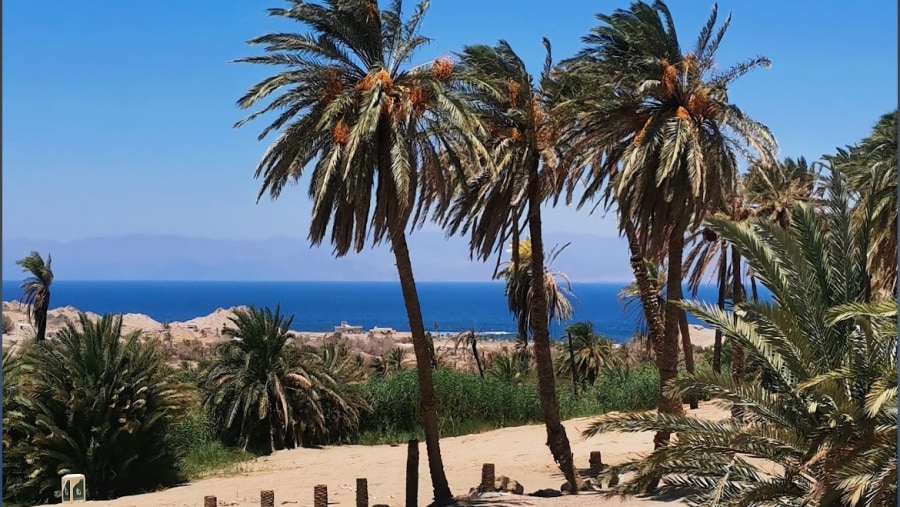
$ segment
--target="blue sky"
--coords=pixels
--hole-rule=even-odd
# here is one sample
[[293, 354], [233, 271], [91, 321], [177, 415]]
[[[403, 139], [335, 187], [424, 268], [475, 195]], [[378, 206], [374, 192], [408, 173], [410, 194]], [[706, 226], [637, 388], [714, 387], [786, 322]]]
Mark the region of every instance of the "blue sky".
[[[54, 2], [4, 1], [3, 32], [3, 237], [66, 241], [75, 239], [133, 234], [168, 234], [221, 239], [257, 239], [279, 236], [305, 237], [309, 212], [304, 185], [285, 193], [277, 203], [254, 203], [258, 185], [251, 175], [267, 143], [255, 141], [261, 124], [234, 130], [231, 125], [243, 116], [233, 102], [269, 70], [226, 62], [257, 53], [244, 42], [268, 31], [291, 30], [293, 26], [266, 17], [265, 8], [283, 5], [276, 0], [192, 1], [154, 0]], [[782, 155], [815, 158], [865, 135], [878, 117], [897, 105], [897, 2], [885, 0], [852, 3], [820, 0], [732, 0], [720, 2], [720, 14], [733, 13], [732, 27], [717, 57], [723, 67], [755, 55], [769, 56], [774, 65], [743, 78], [731, 91], [732, 100], [752, 116], [770, 126], [781, 144]], [[629, 5], [623, 1], [556, 0], [552, 2], [497, 0], [434, 0], [422, 32], [436, 40], [418, 56], [421, 61], [452, 52], [465, 44], [507, 39], [537, 73], [542, 60], [541, 36], [551, 38], [557, 60], [578, 51], [581, 37], [595, 22], [594, 13]], [[562, 208], [547, 213], [545, 230], [614, 235], [610, 221]], [[701, 0], [671, 0], [671, 9], [684, 44], [693, 42], [713, 3]]]

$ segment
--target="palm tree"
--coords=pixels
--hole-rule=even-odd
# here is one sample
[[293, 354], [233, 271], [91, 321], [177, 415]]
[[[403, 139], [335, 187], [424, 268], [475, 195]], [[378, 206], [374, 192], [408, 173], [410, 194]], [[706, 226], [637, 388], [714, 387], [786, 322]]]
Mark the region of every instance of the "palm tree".
[[27, 256], [16, 262], [28, 276], [22, 283], [23, 302], [30, 307], [28, 313], [30, 324], [36, 326], [35, 337], [36, 342], [43, 341], [46, 337], [47, 316], [50, 302], [50, 287], [53, 281], [53, 272], [51, 268], [52, 259], [49, 253], [45, 264], [39, 253], [33, 251]]
[[741, 191], [747, 203], [754, 211], [754, 215], [768, 218], [787, 230], [791, 214], [791, 210], [796, 202], [813, 202], [822, 198], [822, 190], [819, 184], [819, 164], [809, 164], [803, 156], [795, 160], [788, 157], [781, 161], [769, 164], [755, 163], [750, 166], [747, 173], [741, 180]]
[[[642, 305], [640, 288], [636, 280], [619, 290], [618, 299], [624, 303], [623, 308], [627, 313], [638, 315], [638, 330], [642, 340], [648, 335], [647, 319], [641, 311], [636, 311], [635, 305]], [[695, 369], [692, 344], [690, 338], [690, 329], [686, 314], [682, 312], [679, 324], [679, 331], [681, 337], [686, 371], [690, 374], [694, 373]], [[667, 272], [664, 266], [660, 267], [651, 261], [645, 261], [646, 265], [657, 294], [658, 306], [662, 308], [665, 304], [664, 289], [666, 282]], [[688, 401], [691, 409], [698, 409], [699, 401], [691, 397]], [[653, 340], [647, 340], [649, 345]], [[637, 310], [643, 310], [640, 306]]]
[[[528, 331], [531, 327], [531, 311], [533, 295], [532, 284], [531, 241], [529, 236], [518, 241], [518, 255], [512, 254], [510, 261], [498, 271], [498, 277], [505, 279], [505, 290], [509, 310], [516, 319], [517, 325], [517, 344], [524, 360], [527, 356]], [[570, 319], [574, 312], [569, 298], [571, 291], [570, 281], [564, 272], [550, 270], [550, 267], [559, 255], [569, 244], [568, 243], [559, 248], [552, 248], [545, 262], [544, 283], [549, 317], [551, 321], [555, 319], [559, 322]], [[560, 282], [565, 283], [564, 288]]]
[[453, 73], [453, 63], [443, 57], [428, 65], [408, 66], [415, 52], [430, 40], [418, 34], [429, 2], [421, 2], [407, 19], [403, 19], [401, 0], [394, 0], [388, 9], [381, 10], [375, 0], [328, 0], [321, 4], [290, 0], [288, 9], [269, 9], [270, 15], [302, 23], [311, 33], [273, 33], [250, 40], [250, 44], [263, 45], [267, 54], [238, 61], [287, 68], [252, 87], [237, 103], [247, 109], [277, 92], [276, 98], [237, 125], [278, 109], [280, 114], [263, 130], [260, 139], [277, 129], [282, 132], [261, 159], [255, 174], [263, 179], [259, 197], [267, 193], [275, 200], [289, 182], [299, 180], [308, 166], [312, 166], [309, 193], [313, 206], [308, 239], [317, 246], [329, 235], [336, 257], [363, 250], [368, 238], [373, 244], [388, 242], [394, 255], [414, 344], [426, 443], [435, 500], [440, 503], [453, 499], [442, 467], [432, 374], [424, 327], [406, 236], [407, 225], [421, 223], [449, 188], [443, 163], [457, 158], [455, 150], [468, 146], [473, 137], [461, 103], [446, 93], [443, 84]]
[[407, 354], [407, 350], [399, 347], [395, 347], [385, 352], [381, 357], [375, 357], [370, 364], [374, 374], [378, 377], [385, 377], [393, 373], [401, 371], [405, 368], [404, 362]]
[[[782, 161], [764, 164], [754, 160], [746, 175], [736, 180], [730, 199], [721, 205], [718, 213], [740, 223], [754, 216], [766, 217], [786, 230], [789, 226], [791, 212], [796, 202], [815, 202], [822, 197], [817, 164], [808, 164], [804, 157], [796, 159], [786, 158]], [[700, 286], [713, 267], [718, 288], [717, 306], [723, 310], [729, 295], [737, 294], [738, 299], [744, 297], [740, 254], [732, 248], [730, 255], [727, 245], [711, 229], [707, 228], [693, 235], [693, 244], [684, 260], [684, 269], [689, 272], [688, 283], [692, 296], [696, 297]], [[721, 373], [721, 330], [717, 330], [714, 345], [713, 370]], [[742, 374], [741, 348], [739, 344], [732, 352], [738, 357], [736, 368], [738, 375]], [[751, 269], [747, 274], [751, 285], [753, 298], [757, 300], [756, 279]]]
[[[598, 16], [601, 24], [583, 39], [587, 47], [563, 66], [573, 74], [575, 95], [565, 107], [570, 117], [570, 132], [564, 137], [585, 167], [591, 167], [581, 205], [601, 192], [608, 208], [615, 203], [622, 223], [633, 227], [640, 252], [665, 253], [668, 267], [663, 337], [657, 360], [662, 384], [677, 376], [677, 352], [681, 321], [682, 265], [686, 231], [695, 228], [723, 197], [737, 173], [737, 154], [746, 155], [753, 149], [761, 160], [768, 160], [776, 142], [766, 127], [748, 118], [738, 107], [728, 101], [727, 89], [737, 79], [756, 68], [770, 65], [767, 59], [758, 57], [716, 73], [715, 53], [730, 24], [730, 17], [714, 32], [718, 15], [715, 7], [690, 53], [682, 50], [670, 12], [663, 1], [633, 3], [629, 9]], [[683, 410], [678, 399], [660, 396], [660, 412], [678, 414]], [[658, 446], [668, 441], [668, 431], [659, 431], [656, 439]], [[572, 178], [581, 182], [583, 170], [573, 171]], [[643, 254], [636, 264], [643, 264]]]
[[37, 343], [24, 352], [20, 385], [29, 395], [20, 399], [20, 430], [29, 436], [9, 449], [10, 459], [25, 468], [24, 480], [15, 484], [9, 493], [13, 498], [33, 504], [50, 503], [58, 492], [60, 476], [72, 470], [85, 475], [93, 499], [108, 499], [178, 482], [177, 462], [182, 452], [170, 437], [173, 425], [186, 408], [184, 395], [164, 357], [155, 345], [142, 342], [138, 331], [123, 336], [121, 316], [106, 315], [97, 320], [80, 313], [78, 322], [69, 322], [56, 336], [56, 340]]
[[290, 343], [292, 316], [285, 318], [277, 305], [274, 313], [268, 308], [237, 309], [230, 319], [234, 327], [227, 327], [224, 334], [232, 338], [219, 345], [205, 381], [203, 404], [213, 415], [221, 438], [230, 444], [238, 443], [245, 449], [267, 452], [304, 445], [323, 444], [331, 440], [330, 432], [346, 433], [343, 428], [358, 428], [359, 411], [362, 406], [358, 400], [348, 399], [343, 388], [354, 380], [346, 372], [352, 371], [334, 353], [320, 352], [315, 349], [298, 347]]
[[14, 485], [24, 483], [27, 470], [27, 464], [17, 459], [12, 458], [11, 451], [21, 445], [29, 437], [27, 429], [33, 425], [33, 418], [28, 415], [24, 409], [28, 406], [28, 399], [30, 395], [24, 382], [22, 354], [14, 351], [9, 347], [4, 347], [2, 351], [2, 368], [0, 372], [2, 376], [2, 494], [2, 501], [11, 501]]
[[478, 352], [477, 345], [478, 335], [472, 330], [468, 330], [457, 334], [454, 341], [454, 352], [460, 347], [466, 348], [471, 347], [472, 355], [479, 375], [483, 380], [485, 375], [481, 357]]
[[[579, 322], [566, 327], [566, 333], [572, 338], [572, 347], [571, 352], [574, 359], [574, 371], [583, 384], [592, 386], [599, 377], [603, 368], [612, 357], [613, 345], [612, 340], [595, 333], [592, 322]], [[560, 353], [557, 360], [557, 370], [560, 375], [571, 374], [573, 366], [569, 358], [570, 351], [568, 343], [561, 342], [558, 346]]]
[[527, 378], [531, 378], [533, 372], [531, 363], [522, 360], [520, 356], [500, 351], [492, 354], [487, 357], [487, 373], [490, 377], [504, 382], [511, 383], [521, 382]]
[[856, 220], [862, 220], [864, 215], [869, 214], [869, 219], [874, 225], [877, 236], [873, 238], [872, 249], [869, 256], [873, 290], [892, 294], [896, 293], [897, 277], [897, 218], [898, 214], [897, 195], [898, 166], [897, 125], [897, 109], [880, 117], [870, 134], [859, 143], [846, 149], [839, 149], [837, 155], [825, 157], [831, 164], [832, 169], [846, 173], [850, 186], [860, 203], [855, 210]]
[[[549, 41], [544, 39], [546, 54], [544, 69], [536, 85], [524, 63], [506, 41], [500, 41], [494, 46], [480, 45], [466, 46], [460, 55], [459, 71], [454, 87], [474, 111], [485, 134], [482, 144], [488, 152], [483, 159], [459, 168], [461, 182], [454, 208], [448, 212], [444, 225], [451, 234], [471, 232], [470, 245], [473, 256], [485, 260], [501, 250], [509, 233], [513, 239], [513, 258], [509, 271], [513, 284], [508, 292], [521, 316], [522, 298], [528, 299], [528, 323], [533, 334], [534, 351], [543, 419], [547, 429], [547, 443], [569, 484], [576, 491], [584, 487], [575, 467], [570, 444], [560, 418], [551, 353], [549, 330], [553, 301], [548, 301], [548, 288], [541, 220], [541, 206], [558, 186], [556, 175], [558, 157], [555, 145], [556, 125], [547, 113], [552, 97], [548, 94], [552, 61]], [[527, 223], [530, 236], [530, 275], [520, 269], [519, 219], [523, 217]]]
[[718, 422], [668, 414], [627, 414], [600, 418], [585, 432], [589, 435], [604, 431], [646, 431], [666, 427], [678, 432], [677, 442], [610, 469], [610, 473], [637, 472], [627, 481], [610, 491], [612, 495], [642, 491], [660, 475], [665, 476], [663, 490], [687, 490], [690, 502], [705, 505], [778, 505], [867, 506], [897, 505], [897, 457], [897, 357], [897, 304], [894, 298], [866, 304], [868, 229], [856, 229], [850, 218], [850, 198], [842, 175], [836, 174], [829, 183], [828, 201], [821, 212], [803, 202], [793, 207], [789, 232], [762, 216], [741, 224], [722, 218], [709, 219], [708, 226], [738, 250], [773, 296], [772, 302], [748, 301], [727, 312], [708, 304], [695, 302], [682, 304], [694, 315], [719, 329], [745, 349], [748, 361], [759, 371], [752, 380], [709, 372], [697, 373], [668, 386], [671, 395], [705, 394], [742, 406], [747, 422]]
[[[649, 332], [647, 320], [643, 312], [640, 288], [636, 280], [629, 284], [619, 289], [617, 296], [618, 301], [623, 305], [623, 309], [626, 314], [633, 318], [636, 323], [636, 332], [641, 336], [642, 340], [647, 337]], [[649, 277], [654, 283], [654, 287], [656, 291], [656, 298], [660, 307], [664, 306], [665, 302], [665, 298], [664, 294], [666, 275], [665, 268], [649, 260], [645, 259], [644, 263], [648, 272]]]

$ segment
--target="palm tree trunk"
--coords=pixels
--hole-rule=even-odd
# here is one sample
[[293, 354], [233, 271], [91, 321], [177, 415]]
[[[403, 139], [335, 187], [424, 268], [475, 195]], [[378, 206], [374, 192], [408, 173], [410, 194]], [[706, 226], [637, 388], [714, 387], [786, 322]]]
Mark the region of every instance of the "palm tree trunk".
[[[680, 312], [679, 323], [680, 332], [682, 339], [682, 346], [684, 353], [685, 370], [693, 376], [695, 370], [695, 366], [693, 353], [693, 349], [690, 337], [690, 327], [687, 318], [686, 312], [682, 309]], [[698, 408], [698, 401], [696, 396], [691, 396], [688, 401], [690, 409], [694, 410]]]
[[[723, 242], [718, 274], [718, 296], [717, 305], [719, 309], [724, 311], [728, 280], [727, 267], [727, 243]], [[721, 373], [722, 338], [722, 334], [721, 330], [717, 328], [715, 332], [713, 351], [713, 359], [712, 368], [715, 373]]]
[[584, 483], [576, 469], [572, 452], [565, 428], [562, 424], [556, 396], [554, 371], [550, 348], [549, 325], [549, 313], [545, 285], [541, 214], [542, 194], [538, 171], [539, 160], [535, 157], [532, 162], [529, 172], [528, 190], [529, 206], [528, 222], [530, 230], [532, 253], [532, 275], [531, 322], [541, 410], [547, 433], [547, 444], [555, 460], [570, 486], [573, 493], [583, 489]]
[[750, 278], [751, 288], [751, 293], [753, 301], [756, 302], [759, 300], [758, 292], [757, 283], [755, 276], [751, 274], [749, 277]]
[[568, 345], [569, 358], [572, 375], [573, 391], [573, 395], [577, 396], [577, 372], [575, 364], [574, 351], [571, 334], [568, 330], [566, 333]]
[[44, 341], [46, 338], [46, 333], [49, 305], [49, 293], [42, 298], [41, 303], [37, 311], [36, 321], [37, 327], [35, 337], [36, 342]]
[[[512, 263], [512, 269], [513, 273], [517, 273], [520, 268], [521, 259], [519, 257], [520, 239], [521, 231], [519, 225], [518, 210], [513, 216], [512, 247], [511, 259]], [[523, 312], [517, 319], [517, 333], [523, 344], [520, 359], [525, 360], [527, 356], [528, 336], [527, 321]]]
[[[643, 310], [648, 329], [648, 338], [654, 349], [654, 353], [658, 370], [662, 370], [665, 352], [663, 348], [663, 340], [665, 333], [665, 327], [658, 290], [655, 282], [650, 276], [643, 253], [633, 224], [630, 219], [624, 218], [623, 223], [631, 254], [630, 262], [639, 291]], [[654, 442], [668, 441], [669, 432], [658, 432], [654, 438]], [[664, 413], [665, 402], [662, 390], [660, 390], [658, 407], [659, 413]]]
[[392, 246], [411, 331], [416, 359], [421, 405], [429, 468], [433, 487], [435, 505], [446, 505], [452, 503], [453, 497], [444, 470], [439, 442], [439, 430], [431, 366], [432, 362], [429, 352], [422, 314], [414, 278], [405, 232], [402, 229], [391, 234]]
[[[682, 298], [682, 266], [684, 243], [684, 227], [675, 227], [669, 238], [668, 245], [668, 259], [666, 296], [663, 339], [657, 353], [657, 362], [660, 378], [660, 403], [658, 409], [659, 413], [678, 415], [683, 415], [683, 406], [679, 398], [666, 396], [664, 392], [665, 386], [677, 377], [678, 351], [678, 339], [680, 332], [680, 317], [682, 310], [677, 305]], [[668, 444], [671, 432], [666, 430], [657, 432], [654, 438], [654, 446], [658, 448]]]
[[[742, 302], [744, 298], [744, 289], [741, 277], [741, 255], [734, 245], [731, 246], [732, 266], [732, 297], [733, 307]], [[744, 352], [741, 346], [733, 340], [731, 341], [732, 349], [731, 367], [732, 369], [732, 379], [738, 381], [742, 379], [744, 371]], [[738, 407], [732, 406], [732, 417], [735, 419], [741, 419], [741, 411]], [[737, 315], [735, 314], [735, 322], [737, 322]]]
[[472, 341], [472, 348], [473, 354], [477, 369], [481, 379], [484, 379], [484, 373], [483, 369], [477, 349], [477, 341], [476, 336], [473, 332]]

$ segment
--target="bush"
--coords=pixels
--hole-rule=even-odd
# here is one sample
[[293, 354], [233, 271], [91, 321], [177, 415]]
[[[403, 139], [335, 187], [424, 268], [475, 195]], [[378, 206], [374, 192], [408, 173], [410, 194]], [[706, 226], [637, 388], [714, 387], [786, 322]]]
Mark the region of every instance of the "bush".
[[215, 472], [223, 470], [253, 458], [254, 455], [235, 448], [229, 448], [215, 438], [211, 422], [207, 414], [198, 404], [175, 424], [172, 431], [172, 439], [175, 446], [184, 449], [184, 453], [179, 462], [178, 467], [181, 474], [185, 479], [192, 480], [198, 479]]
[[[476, 374], [461, 372], [449, 369], [439, 369], [434, 372], [434, 383], [438, 414], [442, 424], [441, 433], [443, 437], [459, 434], [463, 424], [470, 428], [476, 423], [487, 426], [497, 426], [526, 423], [540, 418], [539, 402], [535, 387], [528, 385], [520, 385], [489, 378], [483, 380]], [[418, 432], [421, 426], [417, 372], [413, 370], [405, 370], [381, 379], [372, 378], [363, 387], [372, 411], [361, 418], [360, 433], [390, 434]]]
[[359, 413], [367, 408], [355, 384], [359, 369], [354, 359], [347, 356], [345, 348], [329, 344], [320, 349], [296, 346], [291, 341], [290, 326], [294, 316], [283, 317], [277, 305], [275, 309], [253, 307], [236, 310], [231, 320], [234, 327], [225, 328], [225, 335], [235, 338], [219, 345], [204, 380], [203, 406], [210, 412], [215, 422], [217, 435], [224, 443], [263, 453], [270, 453], [280, 449], [348, 441], [348, 433], [355, 434], [359, 424]]
[[[446, 437], [476, 432], [493, 428], [541, 422], [540, 402], [535, 381], [505, 380], [490, 377], [482, 379], [476, 374], [438, 368], [434, 373], [435, 393], [438, 413], [441, 421], [441, 436]], [[408, 437], [422, 436], [417, 375], [414, 370], [407, 370], [382, 378], [371, 378], [363, 387], [372, 410], [361, 417], [360, 430], [362, 443], [381, 443], [401, 441]], [[562, 418], [586, 416], [612, 410], [641, 410], [655, 408], [658, 397], [658, 375], [652, 365], [648, 364], [634, 368], [617, 371], [606, 367], [594, 386], [586, 391], [580, 390], [575, 396], [570, 383], [559, 378], [557, 393]]]
[[107, 315], [95, 322], [81, 313], [79, 324], [70, 323], [57, 335], [58, 341], [35, 344], [22, 355], [21, 391], [28, 396], [19, 396], [16, 429], [28, 436], [12, 444], [4, 454], [24, 472], [5, 492], [15, 500], [44, 503], [57, 499], [60, 476], [71, 471], [85, 474], [93, 499], [106, 499], [173, 484], [179, 479], [176, 463], [180, 454], [170, 435], [172, 424], [183, 407], [183, 398], [172, 378], [173, 374], [156, 347], [140, 342], [136, 333], [121, 337], [121, 317]]
[[605, 368], [594, 389], [597, 394], [600, 405], [604, 412], [613, 411], [624, 411], [647, 410], [656, 408], [659, 396], [659, 374], [657, 368], [651, 363], [645, 363], [634, 367], [628, 366], [611, 365]]
[[11, 318], [7, 315], [2, 315], [2, 330], [3, 334], [11, 334], [14, 329], [14, 324]]

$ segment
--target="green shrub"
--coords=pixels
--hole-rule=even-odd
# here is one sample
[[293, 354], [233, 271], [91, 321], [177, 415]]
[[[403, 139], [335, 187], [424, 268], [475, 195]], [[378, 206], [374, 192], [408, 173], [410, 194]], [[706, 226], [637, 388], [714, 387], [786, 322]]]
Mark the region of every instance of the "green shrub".
[[[441, 421], [441, 436], [446, 437], [472, 433], [494, 428], [541, 422], [540, 402], [535, 382], [501, 380], [489, 377], [482, 379], [476, 374], [438, 368], [434, 373], [435, 393], [438, 413]], [[382, 378], [371, 378], [364, 386], [364, 392], [372, 410], [361, 417], [360, 442], [365, 444], [397, 442], [421, 436], [421, 424], [417, 375], [413, 369]], [[570, 380], [558, 379], [557, 396], [562, 417], [568, 418], [592, 415], [611, 410], [639, 410], [655, 408], [658, 396], [658, 375], [653, 365], [649, 364], [616, 372], [606, 367], [593, 387], [584, 392], [580, 387], [577, 395], [573, 393]]]
[[254, 455], [243, 451], [237, 448], [230, 448], [215, 438], [213, 429], [208, 414], [198, 405], [175, 424], [172, 431], [172, 439], [176, 446], [185, 450], [178, 464], [178, 468], [184, 478], [190, 480], [201, 478], [206, 475], [226, 469], [253, 458]]
[[[434, 372], [434, 382], [438, 413], [442, 422], [441, 432], [443, 436], [460, 435], [463, 428], [478, 425], [493, 427], [523, 423], [539, 419], [540, 409], [536, 391], [533, 386], [506, 382], [490, 378], [482, 380], [478, 375], [446, 369], [439, 369]], [[361, 417], [360, 433], [410, 433], [418, 431], [421, 425], [417, 373], [413, 370], [406, 370], [387, 377], [370, 379], [364, 386], [364, 392], [372, 408], [371, 412]]]
[[645, 363], [634, 367], [624, 366], [609, 366], [604, 369], [599, 381], [594, 385], [602, 411], [624, 411], [647, 410], [656, 408], [659, 396], [659, 372], [652, 363]]
[[156, 347], [139, 341], [137, 332], [122, 337], [121, 317], [107, 315], [95, 322], [82, 313], [78, 323], [70, 323], [58, 333], [56, 341], [45, 341], [34, 345], [23, 353], [19, 382], [23, 395], [19, 396], [15, 427], [27, 437], [14, 442], [3, 454], [19, 466], [22, 476], [4, 492], [15, 500], [36, 503], [50, 502], [58, 498], [60, 476], [69, 473], [84, 473], [93, 499], [105, 499], [135, 493], [178, 482], [177, 463], [180, 452], [170, 437], [173, 422], [184, 406], [184, 398], [173, 378], [173, 373]]

